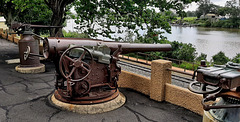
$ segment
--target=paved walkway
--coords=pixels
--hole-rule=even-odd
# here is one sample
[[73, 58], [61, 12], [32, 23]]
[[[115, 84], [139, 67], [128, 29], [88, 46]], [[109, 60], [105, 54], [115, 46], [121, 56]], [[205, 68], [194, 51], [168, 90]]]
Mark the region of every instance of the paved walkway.
[[0, 122], [81, 122], [147, 122], [197, 122], [202, 120], [202, 117], [196, 114], [181, 107], [165, 102], [157, 102], [149, 99], [149, 97], [129, 89], [119, 89], [126, 96], [127, 100], [124, 106], [114, 111], [108, 112], [102, 114], [90, 115], [83, 115], [66, 111], [60, 110], [49, 105], [47, 98], [54, 90], [54, 84], [55, 80], [54, 73], [54, 66], [52, 62], [47, 61], [43, 62], [46, 66], [46, 72], [39, 74], [23, 74], [17, 73], [14, 68], [19, 64], [6, 64], [5, 60], [17, 58], [18, 56], [18, 49], [17, 45], [2, 39], [0, 39]]

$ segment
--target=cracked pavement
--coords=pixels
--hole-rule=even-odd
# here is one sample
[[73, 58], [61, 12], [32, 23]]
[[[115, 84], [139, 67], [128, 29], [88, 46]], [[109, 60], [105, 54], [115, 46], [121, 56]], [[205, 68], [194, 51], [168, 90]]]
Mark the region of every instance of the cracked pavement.
[[46, 72], [37, 74], [22, 74], [15, 71], [15, 67], [19, 64], [9, 64], [5, 63], [5, 60], [18, 58], [18, 47], [17, 45], [2, 39], [0, 39], [0, 107], [0, 122], [64, 122], [68, 121], [73, 122], [117, 122], [163, 122], [167, 121], [176, 122], [198, 122], [202, 121], [202, 116], [196, 114], [188, 110], [178, 106], [165, 102], [157, 102], [149, 99], [149, 97], [130, 89], [125, 89], [121, 88], [120, 91], [126, 96], [127, 100], [125, 104], [121, 107], [113, 111], [107, 112], [106, 113], [89, 115], [79, 114], [67, 111], [61, 110], [51, 106], [48, 102], [48, 96], [52, 94], [54, 90], [54, 84], [55, 80], [54, 71], [54, 65], [51, 61], [47, 61], [41, 62], [46, 65]]

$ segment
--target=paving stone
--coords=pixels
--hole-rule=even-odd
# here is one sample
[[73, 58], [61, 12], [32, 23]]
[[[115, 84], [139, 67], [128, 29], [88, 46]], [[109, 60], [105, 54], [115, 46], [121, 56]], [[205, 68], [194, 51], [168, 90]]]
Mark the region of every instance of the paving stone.
[[17, 105], [11, 108], [8, 113], [8, 121], [11, 122], [47, 122], [55, 112], [59, 111], [58, 109], [54, 109], [46, 105], [46, 99], [44, 98], [31, 102], [23, 103], [24, 104]]
[[6, 119], [7, 121], [6, 114], [6, 110], [5, 110], [1, 108], [0, 109], [0, 122], [7, 122]]

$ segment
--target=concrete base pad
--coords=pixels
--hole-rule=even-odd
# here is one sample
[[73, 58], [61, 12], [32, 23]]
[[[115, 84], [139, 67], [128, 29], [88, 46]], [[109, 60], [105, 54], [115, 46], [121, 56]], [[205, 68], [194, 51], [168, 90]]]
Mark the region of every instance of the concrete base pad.
[[201, 122], [216, 122], [216, 121], [208, 111], [204, 111], [203, 117], [203, 121]]
[[[4, 61], [8, 64], [15, 64], [20, 63], [20, 59], [19, 58], [17, 59], [12, 59], [6, 60]], [[43, 57], [39, 57], [39, 59], [40, 61], [45, 60], [47, 59]]]
[[40, 73], [45, 72], [45, 65], [43, 64], [39, 65], [41, 66], [35, 67], [20, 67], [20, 65], [16, 66], [15, 69], [17, 72], [29, 74], [34, 73]]
[[50, 104], [51, 104], [56, 107], [62, 109], [78, 113], [83, 114], [96, 114], [111, 111], [116, 109], [120, 107], [124, 104], [126, 100], [125, 96], [121, 93], [119, 93], [118, 97], [110, 101], [103, 103], [88, 105], [81, 105], [65, 103], [60, 101], [55, 98], [54, 94], [50, 96], [49, 100]]
[[20, 59], [8, 59], [10, 60], [6, 60], [4, 61], [8, 64], [11, 64], [20, 63]]

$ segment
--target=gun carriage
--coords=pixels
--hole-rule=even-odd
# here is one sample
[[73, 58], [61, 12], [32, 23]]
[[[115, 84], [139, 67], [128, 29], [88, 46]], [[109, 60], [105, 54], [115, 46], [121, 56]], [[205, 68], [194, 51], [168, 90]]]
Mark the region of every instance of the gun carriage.
[[171, 50], [171, 45], [167, 44], [143, 44], [121, 43], [114, 42], [89, 39], [60, 38], [45, 38], [43, 46], [44, 46], [44, 51], [43, 53], [45, 57], [51, 59], [54, 63], [56, 67], [56, 90], [54, 94], [57, 99], [63, 102], [71, 103], [76, 104], [91, 104], [105, 102], [115, 98], [119, 95], [118, 87], [117, 82], [121, 71], [121, 67], [117, 65], [119, 58], [119, 54], [125, 54], [135, 52], [163, 51], [167, 51]]

